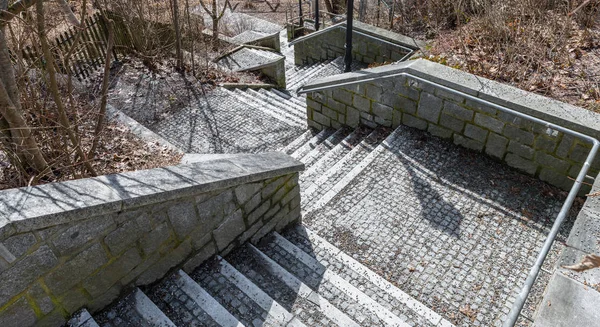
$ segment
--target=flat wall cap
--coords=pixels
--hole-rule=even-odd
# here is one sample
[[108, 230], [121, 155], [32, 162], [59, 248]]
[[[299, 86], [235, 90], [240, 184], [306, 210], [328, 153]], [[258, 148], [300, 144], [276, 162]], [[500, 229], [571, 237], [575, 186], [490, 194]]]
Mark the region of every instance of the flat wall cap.
[[[400, 34], [361, 22], [355, 21], [353, 23], [353, 30], [361, 32], [387, 41], [393, 43], [415, 50], [419, 50], [425, 47], [425, 42]], [[328, 33], [339, 28], [346, 28], [346, 23], [344, 22], [339, 23], [309, 34], [305, 36], [297, 38], [289, 43], [290, 46], [296, 44], [304, 42], [319, 35]]]
[[377, 79], [394, 78], [406, 73], [488, 101], [552, 123], [600, 139], [600, 114], [566, 103], [533, 93], [522, 90], [518, 88], [481, 77], [424, 59], [417, 59], [399, 63], [331, 76], [311, 81], [299, 89], [298, 93], [308, 93], [321, 89], [334, 88], [338, 84], [349, 85], [370, 82]]
[[18, 232], [29, 231], [89, 218], [93, 216], [118, 212], [125, 209], [166, 201], [284, 175], [304, 170], [304, 164], [283, 153], [277, 152], [259, 154], [248, 154], [213, 156], [204, 160], [179, 165], [69, 181], [0, 191], [0, 240]]

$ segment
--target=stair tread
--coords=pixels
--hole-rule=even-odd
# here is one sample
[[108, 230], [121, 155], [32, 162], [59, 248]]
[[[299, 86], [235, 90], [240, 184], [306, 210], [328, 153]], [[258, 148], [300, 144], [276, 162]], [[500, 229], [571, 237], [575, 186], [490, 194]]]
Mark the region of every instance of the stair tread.
[[350, 283], [342, 278], [331, 270], [327, 269], [317, 261], [280, 235], [275, 232], [266, 237], [259, 245], [259, 249], [273, 260], [295, 275], [296, 277], [359, 323], [366, 326], [380, 325], [385, 326], [408, 326], [404, 321], [380, 304], [376, 302]]
[[138, 288], [137, 287], [131, 294], [121, 300], [113, 307], [99, 316], [97, 320], [101, 326], [118, 326], [127, 325], [145, 327], [175, 327], [176, 325]]
[[239, 89], [235, 89], [234, 91], [228, 91], [234, 94], [243, 99], [244, 103], [251, 106], [256, 109], [288, 124], [294, 126], [306, 127], [306, 122], [298, 117], [285, 111], [285, 109], [276, 107], [266, 102], [259, 98], [254, 97], [251, 95]]
[[296, 150], [307, 142], [314, 137], [317, 133], [313, 130], [309, 129], [297, 138], [287, 145], [280, 150], [281, 151], [289, 155], [290, 155]]
[[309, 229], [303, 226], [296, 226], [285, 231], [284, 237], [305, 252], [317, 260], [328, 269], [331, 269], [354, 284], [359, 285], [370, 291], [369, 296], [380, 303], [386, 303], [389, 309], [397, 313], [402, 317], [406, 317], [406, 321], [417, 326], [437, 326], [443, 322], [445, 327], [449, 322], [420, 302], [398, 288], [327, 241]]
[[280, 304], [302, 321], [306, 321], [309, 326], [329, 326], [333, 325], [359, 327], [356, 323], [311, 289], [252, 245], [248, 244], [227, 257], [227, 260]]
[[99, 327], [99, 326], [95, 320], [91, 315], [86, 309], [82, 309], [74, 314], [73, 315], [66, 324], [66, 327]]
[[337, 145], [352, 131], [348, 128], [340, 128], [333, 133], [326, 139], [310, 151], [303, 156], [300, 161], [304, 163], [307, 169], [311, 167], [313, 164], [330, 151]]
[[164, 279], [149, 292], [149, 296], [166, 315], [175, 323], [179, 326], [188, 325], [214, 327], [224, 326], [233, 327], [241, 327], [245, 326], [234, 317], [199, 285], [194, 281], [184, 272], [180, 270], [169, 277]]
[[293, 152], [291, 156], [297, 159], [300, 159], [314, 148], [320, 144], [332, 134], [335, 132], [333, 129], [324, 129], [314, 136], [309, 140]]
[[282, 96], [282, 94], [275, 92], [275, 89], [268, 90], [266, 89], [259, 89], [258, 91], [254, 91], [266, 97], [273, 103], [285, 103], [289, 108], [293, 110], [295, 114], [299, 116], [304, 120], [306, 116], [306, 104], [299, 102], [296, 98], [291, 96], [287, 97]]
[[[362, 141], [335, 164], [317, 178], [306, 185], [301, 186], [303, 199], [304, 203], [310, 203], [314, 199], [318, 199], [322, 197], [342, 179], [357, 165], [373, 151], [380, 143], [387, 134], [386, 129], [381, 128], [377, 128], [366, 137]], [[314, 204], [305, 209], [315, 209]]]
[[333, 166], [362, 141], [373, 130], [363, 127], [359, 127], [354, 130], [332, 149], [326, 153], [316, 162], [309, 168], [306, 169], [301, 175], [299, 184], [304, 185], [313, 181], [319, 176]]
[[302, 326], [303, 324], [298, 321], [292, 321], [294, 316], [265, 293], [257, 286], [250, 281], [221, 257], [216, 257], [211, 259], [194, 271], [190, 276], [217, 301], [242, 323], [247, 326], [278, 326], [287, 325], [291, 323]]
[[250, 95], [260, 99], [264, 102], [272, 106], [283, 110], [291, 116], [296, 118], [303, 122], [305, 119], [305, 115], [301, 114], [294, 105], [282, 99], [280, 100], [276, 100], [268, 96], [264, 93], [258, 92], [251, 89], [246, 89], [246, 93]]

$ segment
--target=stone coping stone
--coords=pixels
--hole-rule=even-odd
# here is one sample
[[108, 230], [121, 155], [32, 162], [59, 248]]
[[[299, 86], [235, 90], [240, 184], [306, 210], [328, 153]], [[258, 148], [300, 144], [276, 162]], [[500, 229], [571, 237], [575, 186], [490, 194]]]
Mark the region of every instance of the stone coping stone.
[[[353, 30], [379, 38], [389, 42], [415, 50], [419, 50], [424, 48], [426, 44], [422, 41], [400, 34], [396, 33], [374, 26], [362, 22], [354, 21], [353, 24]], [[301, 43], [316, 36], [327, 33], [334, 29], [341, 28], [346, 28], [346, 22], [341, 22], [305, 36], [296, 39], [288, 44], [291, 45]]]
[[541, 304], [538, 317], [535, 321], [535, 327], [561, 327], [584, 326], [597, 326], [600, 319], [600, 310], [598, 310], [598, 304], [600, 304], [600, 293], [583, 284], [576, 281], [561, 274], [555, 274], [550, 281], [549, 286], [546, 292], [545, 302]]
[[243, 46], [220, 59], [217, 63], [221, 66], [225, 67], [233, 71], [244, 71], [257, 69], [285, 60], [286, 57], [274, 52], [245, 46]]
[[326, 77], [309, 82], [299, 92], [306, 93], [318, 88], [338, 85], [342, 83], [356, 84], [367, 80], [388, 77], [403, 73], [407, 73], [479, 98], [555, 124], [600, 139], [600, 115], [591, 111], [540, 95], [525, 91], [518, 88], [481, 77], [424, 59], [418, 59], [410, 61]]
[[247, 30], [235, 36], [231, 37], [231, 40], [241, 44], [246, 43], [257, 41], [271, 37], [272, 37], [279, 34], [279, 32], [273, 34], [269, 34], [250, 30]]
[[229, 155], [221, 157], [216, 156], [211, 159], [174, 166], [129, 172], [82, 179], [0, 191], [0, 238], [4, 239], [16, 232], [20, 233], [89, 218], [93, 216], [115, 213], [127, 209], [145, 205], [173, 200], [179, 198], [280, 176], [304, 170], [304, 164], [283, 153], [276, 152], [257, 154], [240, 154], [233, 156]]

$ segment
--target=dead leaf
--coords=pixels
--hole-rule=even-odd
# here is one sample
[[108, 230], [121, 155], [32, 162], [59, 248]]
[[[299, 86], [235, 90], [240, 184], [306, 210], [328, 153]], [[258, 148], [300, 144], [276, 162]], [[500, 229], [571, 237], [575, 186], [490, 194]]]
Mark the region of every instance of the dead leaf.
[[586, 271], [587, 270], [600, 267], [600, 256], [596, 255], [586, 255], [581, 262], [573, 265], [567, 266], [563, 266], [561, 267], [567, 269], [572, 270], [578, 272]]
[[469, 304], [467, 304], [459, 308], [459, 311], [466, 316], [472, 321], [474, 321], [476, 317], [477, 312], [471, 308]]

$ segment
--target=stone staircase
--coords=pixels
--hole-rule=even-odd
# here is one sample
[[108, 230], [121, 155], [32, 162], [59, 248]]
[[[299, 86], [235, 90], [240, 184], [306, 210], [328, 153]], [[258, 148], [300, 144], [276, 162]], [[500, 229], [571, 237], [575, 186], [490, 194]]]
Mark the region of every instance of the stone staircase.
[[[93, 318], [84, 312], [85, 318], [70, 326], [129, 326], [406, 326], [453, 326], [450, 322], [305, 227], [297, 226], [280, 234], [273, 232], [256, 244], [248, 243], [223, 257], [214, 257], [189, 274], [181, 270], [152, 286], [139, 288]], [[307, 131], [281, 150], [305, 163], [306, 169], [300, 176], [303, 212], [310, 212], [324, 205], [360, 173], [381, 152], [394, 141], [405, 128], [401, 127], [394, 131], [389, 129], [360, 127], [355, 129], [324, 130], [320, 132]], [[265, 91], [254, 94], [257, 98], [266, 99]]]

